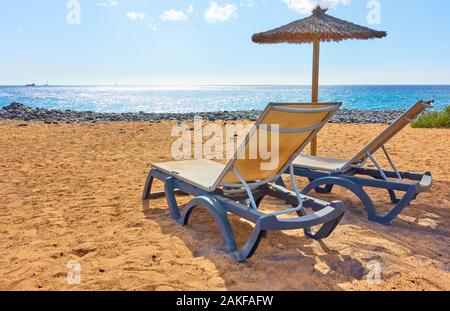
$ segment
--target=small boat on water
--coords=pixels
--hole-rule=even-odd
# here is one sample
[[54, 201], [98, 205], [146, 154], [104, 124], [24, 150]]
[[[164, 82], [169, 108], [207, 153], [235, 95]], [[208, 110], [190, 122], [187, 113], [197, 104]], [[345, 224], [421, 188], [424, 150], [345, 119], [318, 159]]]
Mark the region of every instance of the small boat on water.
[[27, 87], [36, 87], [36, 84], [34, 83], [25, 85]]

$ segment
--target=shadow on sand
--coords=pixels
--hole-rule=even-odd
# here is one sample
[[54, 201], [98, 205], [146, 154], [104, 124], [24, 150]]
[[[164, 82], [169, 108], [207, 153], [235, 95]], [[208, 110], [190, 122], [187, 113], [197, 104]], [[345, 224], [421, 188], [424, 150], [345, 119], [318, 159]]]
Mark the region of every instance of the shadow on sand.
[[[305, 237], [301, 231], [288, 232], [269, 232], [267, 238], [263, 240], [254, 257], [241, 264], [236, 263], [233, 258], [224, 252], [222, 239], [212, 217], [207, 213], [206, 209], [198, 208], [194, 213], [188, 226], [182, 227], [171, 218], [164, 199], [153, 201], [150, 207], [144, 202], [144, 212], [147, 219], [157, 222], [164, 234], [176, 236], [188, 247], [194, 257], [204, 257], [214, 263], [220, 276], [224, 280], [226, 288], [232, 290], [343, 290], [342, 284], [364, 279], [368, 272], [366, 260], [362, 260], [348, 254], [353, 252], [343, 252], [328, 246], [333, 239], [333, 235], [327, 240], [318, 242]], [[386, 240], [411, 250], [418, 255], [438, 260], [445, 264], [446, 242], [449, 236], [450, 212], [446, 209], [433, 199], [433, 193], [423, 194], [410, 206], [389, 226], [369, 222], [361, 204], [350, 195], [338, 191], [334, 194], [315, 196], [329, 201], [339, 199], [347, 204], [347, 213], [340, 225], [349, 225], [370, 232]], [[253, 228], [251, 224], [234, 216], [229, 217], [238, 245], [242, 247]], [[384, 245], [365, 245], [363, 241], [353, 241], [349, 246], [355, 251], [363, 251], [370, 252]], [[436, 181], [434, 191], [448, 191], [450, 183], [445, 181]], [[188, 201], [190, 197], [179, 197], [180, 206]], [[383, 204], [381, 195], [377, 203]], [[276, 204], [272, 198], [268, 205]], [[428, 219], [428, 223], [423, 220]]]
[[[263, 240], [255, 255], [243, 263], [238, 263], [229, 255], [224, 252], [222, 239], [212, 217], [207, 213], [206, 209], [199, 208], [195, 210], [188, 226], [182, 227], [171, 218], [168, 210], [157, 206], [161, 202], [165, 202], [160, 200], [150, 205], [144, 202], [144, 213], [147, 219], [157, 222], [161, 226], [162, 233], [175, 236], [183, 241], [195, 257], [204, 257], [214, 263], [228, 290], [236, 290], [342, 290], [339, 284], [365, 278], [367, 270], [364, 263], [350, 256], [341, 254], [327, 246], [326, 241], [317, 242], [306, 237], [299, 231], [288, 233], [277, 231], [267, 233], [267, 238]], [[230, 220], [238, 246], [242, 246], [250, 234], [253, 228], [251, 224], [234, 216], [230, 216]], [[180, 206], [189, 200], [184, 198], [180, 201]]]

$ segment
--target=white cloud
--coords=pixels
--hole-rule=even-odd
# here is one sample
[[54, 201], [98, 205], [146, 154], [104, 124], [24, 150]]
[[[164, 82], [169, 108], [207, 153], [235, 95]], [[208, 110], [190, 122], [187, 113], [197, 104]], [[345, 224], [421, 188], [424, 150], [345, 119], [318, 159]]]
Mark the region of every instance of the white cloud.
[[139, 20], [143, 21], [146, 17], [147, 16], [145, 12], [137, 12], [131, 11], [133, 12], [128, 12], [126, 16], [129, 19], [133, 21]]
[[114, 7], [118, 5], [119, 3], [118, 1], [114, 0], [107, 0], [107, 1], [96, 3], [95, 6], [102, 7]]
[[237, 17], [237, 9], [236, 5], [232, 4], [225, 4], [224, 6], [220, 6], [220, 5], [213, 1], [211, 1], [209, 6], [204, 15], [205, 20], [209, 23], [223, 22], [229, 20], [229, 19]]
[[164, 21], [174, 22], [185, 21], [187, 20], [187, 17], [185, 13], [181, 11], [171, 10], [167, 11], [165, 11], [161, 16], [160, 18]]
[[311, 12], [317, 5], [319, 5], [324, 8], [334, 8], [339, 5], [347, 5], [351, 3], [351, 0], [280, 0], [283, 2], [287, 4], [290, 9], [294, 11], [302, 14], [306, 14]]

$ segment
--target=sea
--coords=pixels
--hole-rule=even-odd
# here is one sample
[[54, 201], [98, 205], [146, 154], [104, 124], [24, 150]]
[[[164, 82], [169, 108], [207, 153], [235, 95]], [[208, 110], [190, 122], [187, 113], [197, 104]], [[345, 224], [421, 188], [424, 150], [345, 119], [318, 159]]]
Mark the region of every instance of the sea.
[[[309, 102], [311, 97], [311, 86], [264, 85], [216, 86], [209, 86], [38, 86], [34, 87], [16, 86], [0, 86], [0, 107], [4, 107], [12, 102], [19, 102], [35, 108], [84, 111], [124, 113], [129, 112], [181, 113], [190, 112], [233, 111], [262, 109], [270, 102]], [[398, 110], [405, 109], [419, 100], [435, 100], [435, 109], [439, 110], [444, 107], [450, 105], [450, 85], [359, 85], [347, 86], [320, 86], [320, 102], [342, 102], [345, 109], [371, 110]]]

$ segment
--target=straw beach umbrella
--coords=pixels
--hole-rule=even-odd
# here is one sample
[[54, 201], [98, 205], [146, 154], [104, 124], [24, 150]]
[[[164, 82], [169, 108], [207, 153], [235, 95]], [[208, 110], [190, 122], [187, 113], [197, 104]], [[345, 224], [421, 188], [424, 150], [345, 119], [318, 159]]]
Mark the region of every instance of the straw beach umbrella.
[[[318, 102], [319, 72], [320, 41], [331, 42], [337, 42], [349, 39], [358, 39], [365, 40], [386, 37], [387, 33], [383, 31], [377, 31], [342, 20], [326, 14], [327, 10], [317, 6], [313, 11], [311, 16], [272, 30], [266, 32], [254, 34], [252, 38], [253, 42], [261, 44], [292, 43], [291, 44], [313, 43], [314, 50], [313, 61], [312, 102]], [[311, 155], [317, 155], [317, 140], [314, 140], [311, 145]]]

